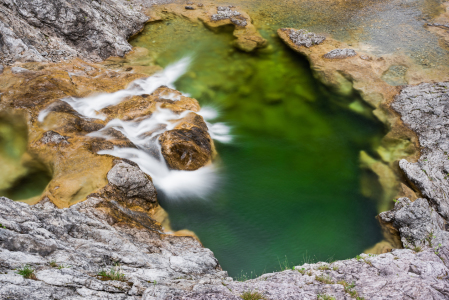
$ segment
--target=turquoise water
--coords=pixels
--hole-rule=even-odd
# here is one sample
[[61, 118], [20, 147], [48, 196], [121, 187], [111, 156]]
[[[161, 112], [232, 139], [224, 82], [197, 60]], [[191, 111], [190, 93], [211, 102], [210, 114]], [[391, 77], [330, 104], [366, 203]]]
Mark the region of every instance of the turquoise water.
[[131, 41], [132, 45], [147, 48], [157, 64], [165, 66], [189, 54], [194, 58], [189, 70], [175, 85], [179, 90], [189, 93], [204, 106], [211, 105], [221, 112], [220, 120], [231, 126], [234, 139], [230, 144], [217, 143], [221, 180], [221, 186], [206, 200], [195, 199], [175, 203], [160, 198], [162, 206], [168, 211], [173, 228], [177, 230], [186, 228], [195, 232], [205, 246], [212, 250], [223, 268], [235, 277], [244, 274], [269, 272], [281, 269], [278, 263], [286, 258], [293, 264], [300, 264], [306, 256], [319, 260], [352, 258], [382, 239], [376, 219], [376, 199], [367, 199], [360, 194], [360, 182], [363, 174], [359, 166], [359, 151], [364, 150], [370, 152], [379, 142], [384, 132], [383, 126], [371, 118], [358, 115], [347, 108], [350, 103], [358, 99], [357, 95], [346, 97], [336, 95], [314, 79], [307, 61], [289, 49], [269, 30], [260, 32], [269, 40], [270, 47], [253, 54], [238, 52], [231, 46], [232, 38], [230, 32], [213, 33], [201, 25], [193, 27], [187, 20], [173, 19], [147, 25], [142, 33]]

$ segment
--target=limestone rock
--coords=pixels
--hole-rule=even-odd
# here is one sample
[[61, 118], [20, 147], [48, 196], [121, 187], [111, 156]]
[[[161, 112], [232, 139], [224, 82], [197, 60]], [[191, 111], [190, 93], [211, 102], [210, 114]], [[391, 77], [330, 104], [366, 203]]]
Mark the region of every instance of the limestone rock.
[[[137, 228], [123, 223], [118, 223], [103, 211], [103, 207], [109, 203], [101, 198], [92, 198], [66, 209], [58, 209], [48, 201], [32, 206], [0, 197], [0, 264], [0, 299], [11, 297], [18, 299], [140, 299], [145, 290], [165, 283], [176, 283], [182, 278], [191, 282], [190, 286], [197, 284], [200, 278], [210, 278], [219, 282], [226, 277], [226, 273], [222, 271], [211, 251], [202, 247], [198, 241], [190, 237], [179, 237], [161, 234], [157, 230], [141, 227]], [[124, 275], [123, 281], [101, 279], [97, 274], [102, 270], [108, 272], [117, 265], [118, 271]], [[27, 279], [16, 273], [15, 269], [23, 267], [28, 264], [34, 271], [36, 280]], [[119, 211], [125, 209], [118, 206]]]
[[308, 48], [314, 45], [316, 45], [320, 44], [326, 39], [325, 37], [308, 31], [304, 29], [300, 29], [298, 30], [290, 28], [284, 28], [280, 30], [288, 33], [289, 37], [294, 44], [298, 46], [304, 46]]
[[129, 37], [140, 30], [148, 19], [145, 15], [133, 8], [124, 1], [116, 0], [91, 1], [85, 0], [68, 1], [64, 0], [47, 0], [43, 3], [38, 0], [23, 1], [13, 0], [5, 0], [0, 5], [0, 35], [2, 39], [0, 61], [6, 64], [10, 64], [16, 61], [57, 61], [77, 57], [81, 57], [88, 60], [95, 61], [101, 60], [111, 56], [122, 56], [132, 48], [127, 41]]
[[[383, 222], [390, 223], [396, 228], [398, 229], [403, 245], [408, 248], [421, 247], [430, 247], [438, 245], [442, 239], [446, 241], [449, 247], [449, 232], [445, 232], [445, 222], [443, 218], [429, 206], [428, 200], [421, 198], [412, 202], [407, 198], [400, 198], [397, 201], [393, 210], [379, 214], [379, 216]], [[438, 241], [434, 240], [438, 234]]]
[[335, 49], [325, 54], [324, 57], [330, 59], [342, 59], [344, 58], [356, 56], [356, 54], [355, 50], [346, 48], [344, 49]]
[[405, 124], [415, 131], [419, 138], [420, 145], [423, 147], [422, 156], [416, 163], [412, 163], [405, 160], [401, 160], [399, 165], [410, 181], [436, 208], [439, 214], [447, 220], [449, 220], [449, 183], [448, 179], [449, 167], [449, 126], [449, 116], [447, 113], [449, 106], [449, 83], [444, 82], [442, 83], [425, 83], [415, 86], [409, 86], [403, 89], [393, 102], [392, 107], [401, 114], [401, 118]]
[[119, 188], [128, 197], [137, 197], [145, 199], [152, 202], [156, 202], [156, 191], [154, 186], [146, 174], [140, 170], [137, 166], [134, 166], [124, 161], [120, 161], [108, 172], [107, 177], [108, 181], [112, 184]]
[[[157, 227], [133, 226], [128, 223], [119, 222], [103, 209], [112, 203], [95, 197], [65, 209], [59, 209], [47, 200], [31, 206], [0, 197], [0, 278], [0, 298], [13, 297], [17, 299], [156, 299], [239, 299], [244, 292], [257, 291], [269, 299], [317, 299], [318, 295], [328, 295], [340, 300], [352, 299], [356, 296], [368, 299], [447, 299], [449, 295], [449, 254], [444, 244], [437, 251], [429, 248], [417, 253], [408, 249], [397, 250], [377, 256], [362, 254], [358, 258], [329, 263], [305, 264], [283, 272], [264, 274], [258, 278], [242, 282], [232, 280], [221, 269], [211, 251], [202, 247], [198, 241], [190, 237], [180, 237], [161, 234]], [[102, 270], [108, 272], [112, 269], [123, 274], [124, 280], [102, 280], [97, 274]], [[27, 264], [34, 270], [36, 280], [26, 279], [15, 272]], [[116, 203], [115, 207], [119, 211], [127, 210]]]

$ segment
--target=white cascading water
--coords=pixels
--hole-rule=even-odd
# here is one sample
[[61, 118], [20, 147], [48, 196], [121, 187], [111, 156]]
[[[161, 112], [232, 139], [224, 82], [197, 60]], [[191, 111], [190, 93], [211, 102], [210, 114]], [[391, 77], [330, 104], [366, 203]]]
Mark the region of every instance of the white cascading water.
[[[111, 120], [104, 128], [99, 131], [87, 135], [94, 137], [111, 138], [107, 133], [107, 129], [112, 128], [119, 131], [129, 139], [138, 148], [123, 148], [115, 147], [111, 150], [101, 150], [97, 154], [107, 154], [118, 157], [128, 159], [138, 164], [143, 171], [151, 176], [158, 191], [163, 193], [166, 198], [173, 200], [196, 198], [205, 199], [209, 193], [213, 191], [218, 182], [217, 168], [212, 165], [206, 166], [194, 171], [170, 170], [162, 155], [158, 138], [163, 132], [173, 129], [177, 124], [176, 120], [180, 120], [191, 111], [187, 111], [177, 114], [168, 109], [163, 109], [158, 106], [155, 112], [148, 118], [136, 121], [125, 121], [117, 119]], [[167, 67], [163, 71], [145, 79], [140, 79], [132, 82], [128, 88], [114, 93], [105, 93], [81, 99], [71, 98], [61, 99], [68, 103], [80, 114], [89, 118], [103, 119], [107, 118], [99, 112], [103, 108], [117, 104], [131, 96], [153, 93], [158, 87], [165, 86], [172, 88], [175, 81], [186, 72], [190, 62], [190, 58], [185, 58]], [[229, 127], [222, 123], [213, 123], [207, 122], [218, 117], [217, 111], [211, 108], [205, 107], [198, 112], [206, 122], [210, 136], [214, 139], [221, 142], [230, 142], [232, 138]], [[40, 113], [38, 120], [42, 122], [51, 110], [51, 106]], [[175, 101], [180, 100], [179, 96], [173, 93], [163, 97]]]
[[[61, 100], [73, 106], [71, 107], [85, 117], [105, 120], [106, 116], [98, 112], [102, 109], [106, 107], [119, 104], [120, 102], [129, 97], [138, 95], [151, 94], [158, 88], [162, 86], [166, 86], [175, 90], [174, 82], [185, 73], [190, 63], [190, 58], [183, 58], [177, 62], [168, 66], [161, 72], [159, 72], [150, 77], [133, 81], [126, 89], [118, 91], [114, 93], [103, 93], [84, 98], [69, 97]], [[38, 117], [38, 121], [43, 122], [46, 116], [51, 110], [51, 106], [41, 111]], [[180, 100], [174, 94], [170, 94], [165, 98], [172, 100]]]

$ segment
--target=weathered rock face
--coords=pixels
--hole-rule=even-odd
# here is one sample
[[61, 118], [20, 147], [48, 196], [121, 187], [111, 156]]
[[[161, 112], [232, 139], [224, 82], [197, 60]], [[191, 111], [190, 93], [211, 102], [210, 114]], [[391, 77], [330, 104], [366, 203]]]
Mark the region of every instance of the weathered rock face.
[[449, 150], [449, 130], [446, 128], [449, 123], [449, 119], [447, 115], [447, 111], [449, 104], [449, 83], [446, 82], [442, 83], [426, 83], [415, 86], [405, 87], [396, 98], [392, 106], [397, 111], [401, 114], [401, 119], [413, 130], [418, 134], [420, 144], [423, 148], [421, 158], [415, 163], [411, 163], [405, 160], [401, 160], [399, 165], [406, 175], [408, 179], [425, 197], [431, 201], [440, 215], [449, 221], [449, 182], [448, 180], [449, 166], [448, 154]]
[[[147, 217], [145, 222], [153, 226], [132, 227], [129, 223], [104, 212], [105, 207], [115, 210], [118, 215], [127, 214], [127, 209], [116, 203], [106, 201], [100, 198], [92, 198], [66, 209], [58, 209], [48, 200], [32, 206], [0, 197], [0, 293], [0, 298], [29, 299], [141, 299], [142, 294], [150, 287], [157, 287], [166, 283], [184, 283], [190, 287], [201, 281], [210, 280], [221, 283], [226, 277], [226, 272], [222, 271], [211, 251], [202, 247], [198, 241], [190, 237], [179, 237], [162, 234], [160, 226], [154, 221]], [[123, 280], [106, 280], [110, 278], [97, 276], [101, 270], [108, 272], [114, 268], [124, 275]], [[25, 265], [29, 265], [34, 269], [35, 279], [27, 279], [15, 273]], [[146, 223], [138, 220], [141, 225]]]
[[427, 247], [434, 247], [440, 244], [444, 244], [447, 248], [449, 245], [449, 232], [447, 232], [446, 222], [435, 210], [431, 208], [427, 200], [423, 198], [418, 199], [412, 202], [407, 198], [400, 198], [397, 201], [393, 210], [381, 213], [379, 216], [381, 222], [393, 224], [391, 225], [398, 230], [403, 246], [412, 249], [418, 247], [422, 248]]
[[16, 61], [57, 61], [77, 57], [92, 61], [97, 61], [112, 56], [122, 56], [132, 49], [127, 40], [130, 36], [141, 30], [148, 17], [129, 5], [126, 1], [114, 0], [92, 1], [83, 0], [69, 1], [63, 0], [47, 1], [43, 2], [38, 0], [25, 1], [21, 0], [5, 0], [0, 3], [0, 63], [10, 64]]
[[[202, 247], [198, 241], [189, 237], [179, 237], [162, 234], [160, 226], [150, 218], [132, 212], [116, 202], [93, 197], [66, 209], [58, 209], [48, 200], [32, 206], [0, 197], [0, 290], [0, 298], [12, 297], [19, 299], [137, 299], [237, 299], [245, 292], [258, 292], [268, 299], [316, 299], [318, 295], [329, 295], [339, 299], [350, 299], [358, 296], [367, 299], [402, 299], [406, 296], [415, 299], [447, 299], [449, 295], [448, 267], [449, 257], [446, 248], [442, 247], [437, 251], [429, 249], [416, 253], [411, 250], [398, 250], [377, 256], [362, 254], [359, 258], [331, 263], [305, 264], [283, 272], [266, 274], [256, 279], [243, 282], [235, 282], [222, 271], [211, 251]], [[22, 277], [17, 270], [28, 264], [34, 270], [35, 280]], [[98, 276], [99, 271], [116, 271], [123, 275], [122, 280], [111, 280], [107, 277]], [[134, 220], [139, 226], [131, 226], [129, 220]], [[115, 214], [105, 213], [106, 209], [114, 210]]]

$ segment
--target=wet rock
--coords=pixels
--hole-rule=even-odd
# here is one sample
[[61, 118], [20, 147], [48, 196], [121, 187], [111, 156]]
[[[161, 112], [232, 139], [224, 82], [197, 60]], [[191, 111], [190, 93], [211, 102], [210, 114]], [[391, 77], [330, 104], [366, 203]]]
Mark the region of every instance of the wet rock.
[[108, 181], [112, 184], [118, 188], [129, 197], [137, 197], [145, 199], [152, 202], [156, 202], [156, 191], [154, 186], [148, 176], [137, 167], [123, 161], [120, 161], [108, 172], [107, 177]]
[[192, 6], [185, 6], [185, 9], [188, 10], [194, 10], [196, 9]]
[[392, 65], [394, 66], [390, 66], [388, 70], [382, 74], [381, 78], [386, 82], [391, 85], [394, 86], [398, 86], [407, 85], [406, 74], [408, 70], [408, 68], [404, 66], [398, 65]]
[[0, 4], [0, 32], [2, 39], [0, 61], [6, 64], [10, 64], [16, 61], [26, 62], [31, 61], [58, 61], [78, 57], [94, 61], [102, 60], [110, 56], [122, 56], [132, 49], [127, 40], [130, 36], [140, 30], [148, 19], [145, 15], [131, 8], [126, 2], [106, 0], [100, 2], [80, 0], [72, 1], [46, 0], [44, 6], [40, 0], [33, 0], [29, 1], [5, 1]]
[[162, 134], [159, 139], [161, 145], [162, 153], [167, 163], [172, 169], [183, 170], [196, 170], [202, 167], [211, 161], [213, 152], [211, 139], [208, 133], [207, 126], [201, 116], [191, 113], [185, 118], [172, 130], [167, 131]]
[[368, 61], [373, 59], [367, 55], [361, 55], [360, 58], [364, 60], [367, 60]]
[[324, 57], [330, 59], [344, 59], [344, 58], [356, 56], [356, 54], [355, 50], [345, 48], [347, 49], [335, 49], [325, 54]]
[[392, 107], [401, 114], [401, 118], [405, 124], [411, 128], [418, 135], [420, 144], [423, 147], [422, 156], [416, 163], [410, 162], [404, 159], [399, 162], [399, 166], [404, 172], [410, 182], [421, 192], [423, 196], [430, 200], [432, 205], [445, 220], [449, 220], [449, 183], [448, 179], [449, 167], [449, 116], [447, 112], [449, 107], [449, 83], [444, 82], [442, 83], [425, 83], [415, 86], [409, 86], [403, 89], [393, 102]]
[[290, 28], [283, 28], [282, 31], [286, 32], [293, 43], [298, 46], [304, 46], [308, 48], [314, 45], [318, 45], [322, 43], [326, 38], [325, 37], [308, 31], [304, 29], [300, 29], [298, 30]]
[[59, 134], [59, 133], [52, 131], [46, 131], [40, 141], [45, 144], [50, 144], [48, 143], [55, 144], [59, 144], [68, 145], [69, 143], [66, 137]]
[[163, 7], [162, 13], [170, 12], [182, 17], [186, 17], [193, 21], [203, 22], [210, 29], [218, 31], [218, 28], [230, 25], [234, 26], [233, 36], [237, 39], [233, 41], [233, 45], [240, 50], [247, 52], [252, 52], [265, 47], [269, 44], [259, 33], [254, 25], [252, 24], [250, 16], [241, 9], [237, 10], [236, 6], [204, 6], [204, 9], [198, 10], [192, 10], [186, 11], [183, 5], [181, 10], [179, 4], [171, 4]]

